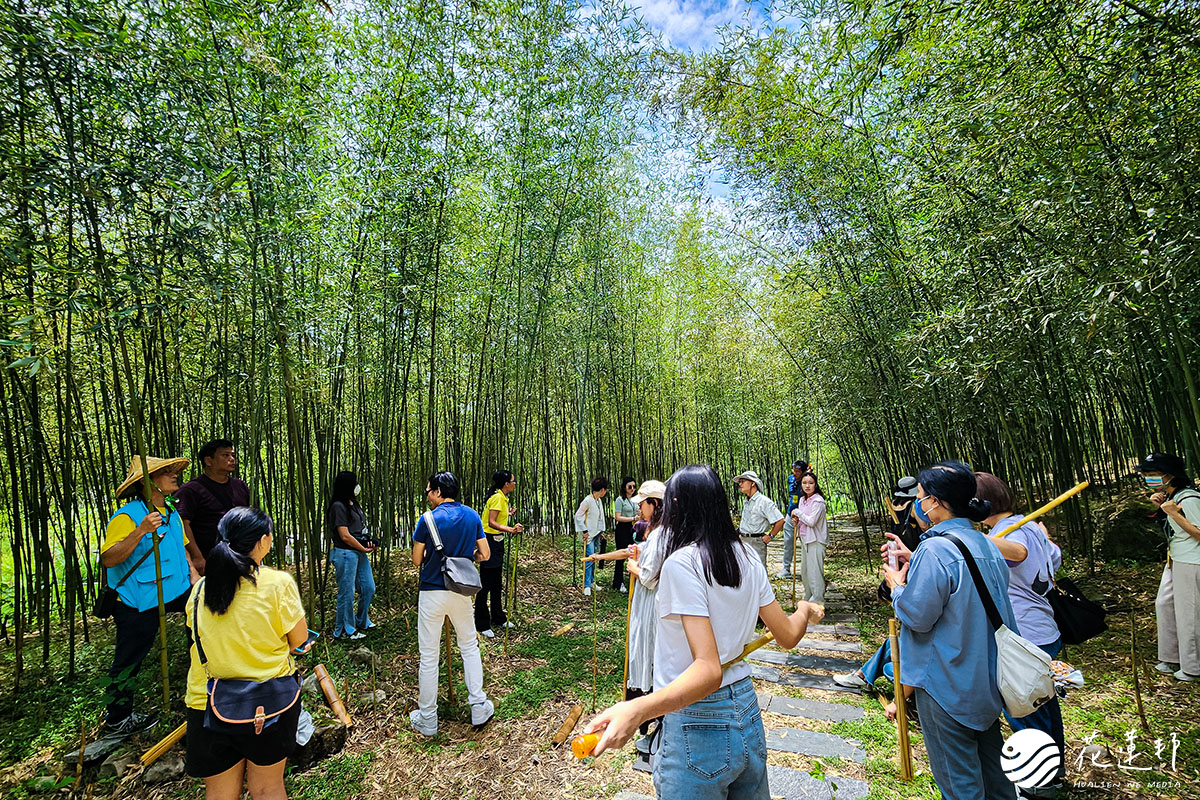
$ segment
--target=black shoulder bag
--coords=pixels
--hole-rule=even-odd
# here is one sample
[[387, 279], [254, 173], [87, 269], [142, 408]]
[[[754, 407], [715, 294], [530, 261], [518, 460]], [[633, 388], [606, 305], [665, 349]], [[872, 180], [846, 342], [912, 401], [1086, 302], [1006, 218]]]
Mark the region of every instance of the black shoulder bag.
[[301, 684], [296, 673], [262, 681], [214, 678], [209, 672], [198, 628], [198, 609], [203, 600], [203, 578], [197, 587], [193, 616], [193, 632], [198, 656], [207, 678], [207, 699], [203, 725], [206, 729], [228, 734], [260, 734], [300, 700]]

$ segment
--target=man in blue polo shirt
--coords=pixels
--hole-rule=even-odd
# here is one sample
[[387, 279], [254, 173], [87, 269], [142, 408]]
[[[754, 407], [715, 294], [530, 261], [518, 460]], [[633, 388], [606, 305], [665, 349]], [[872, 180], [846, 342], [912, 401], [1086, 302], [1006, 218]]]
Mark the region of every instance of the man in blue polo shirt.
[[[472, 723], [478, 728], [488, 723], [494, 714], [494, 706], [483, 691], [483, 670], [474, 621], [473, 597], [446, 590], [441, 571], [443, 554], [438, 552], [423, 514], [414, 531], [413, 563], [420, 569], [418, 612], [418, 640], [420, 655], [418, 708], [410, 713], [410, 726], [421, 735], [434, 736], [438, 732], [437, 700], [441, 635], [445, 619], [449, 618], [456, 632], [471, 709]], [[487, 560], [490, 553], [480, 516], [472, 509], [458, 503], [459, 481], [451, 472], [439, 472], [429, 478], [425, 491], [432, 517], [446, 557], [473, 558], [477, 561]]]
[[784, 552], [782, 569], [776, 576], [781, 579], [791, 577], [794, 565], [795, 541], [795, 521], [791, 513], [797, 508], [801, 494], [801, 479], [810, 471], [808, 462], [801, 460], [796, 460], [793, 465], [792, 474], [788, 476], [788, 507], [785, 515], [784, 538]]

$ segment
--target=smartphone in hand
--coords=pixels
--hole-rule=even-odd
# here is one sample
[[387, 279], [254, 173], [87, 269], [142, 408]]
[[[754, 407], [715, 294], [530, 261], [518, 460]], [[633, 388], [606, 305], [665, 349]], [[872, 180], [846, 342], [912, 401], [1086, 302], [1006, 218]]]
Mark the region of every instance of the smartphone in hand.
[[308, 637], [302, 645], [294, 649], [292, 653], [296, 655], [302, 655], [307, 653], [312, 647], [320, 635], [318, 632], [308, 628]]

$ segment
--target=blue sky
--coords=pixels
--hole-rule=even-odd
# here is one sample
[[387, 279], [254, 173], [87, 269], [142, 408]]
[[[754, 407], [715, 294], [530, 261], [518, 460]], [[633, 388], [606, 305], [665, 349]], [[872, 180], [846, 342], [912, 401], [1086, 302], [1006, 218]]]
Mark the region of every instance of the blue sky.
[[631, 6], [637, 9], [639, 14], [650, 27], [659, 32], [675, 47], [698, 52], [712, 47], [719, 39], [717, 27], [727, 25], [758, 27], [772, 15], [770, 0], [629, 0]]

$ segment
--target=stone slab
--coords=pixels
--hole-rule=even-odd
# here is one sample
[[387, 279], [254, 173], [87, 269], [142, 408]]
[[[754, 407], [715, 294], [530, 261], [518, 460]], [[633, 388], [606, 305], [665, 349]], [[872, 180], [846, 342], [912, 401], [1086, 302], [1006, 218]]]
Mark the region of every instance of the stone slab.
[[656, 800], [653, 797], [628, 790], [621, 790], [614, 795], [612, 800]]
[[833, 757], [846, 758], [859, 763], [865, 762], [866, 752], [859, 742], [824, 732], [793, 729], [784, 729], [766, 730], [766, 743], [768, 749], [817, 757]]
[[860, 642], [855, 642], [814, 638], [805, 637], [794, 649], [812, 651], [831, 651], [851, 653], [862, 653], [862, 646]]
[[828, 601], [843, 601], [847, 600], [847, 596], [840, 592], [831, 592], [827, 591], [825, 598]]
[[807, 632], [822, 635], [842, 635], [846, 636], [857, 637], [861, 635], [860, 630], [856, 627], [844, 624], [824, 624], [808, 625]]
[[854, 613], [827, 613], [822, 620], [827, 623], [848, 623], [853, 625], [857, 625], [859, 621], [859, 616]]
[[817, 656], [773, 651], [765, 651], [760, 649], [749, 656], [747, 660], [752, 661], [757, 661], [778, 666], [787, 666], [813, 670], [825, 670], [839, 672], [844, 672], [859, 669], [861, 661], [841, 658]]
[[758, 695], [760, 710], [790, 716], [834, 722], [861, 720], [865, 717], [865, 710], [857, 706], [773, 695], [761, 691]]
[[868, 795], [868, 786], [866, 782], [837, 776], [831, 776], [824, 780], [816, 778], [803, 771], [779, 766], [768, 765], [768, 780], [771, 797], [783, 800], [861, 800]]
[[[83, 755], [84, 766], [89, 767], [101, 762], [118, 749], [131, 736], [127, 734], [122, 734], [103, 737], [85, 745]], [[78, 764], [80, 753], [78, 747], [66, 751], [63, 758], [64, 765], [69, 768], [73, 768]]]
[[767, 666], [760, 664], [751, 663], [751, 677], [770, 682], [780, 682], [782, 673], [778, 668]]
[[[850, 693], [858, 695], [862, 693], [857, 689], [847, 688], [834, 683], [831, 677], [800, 672], [782, 673], [779, 678], [774, 680], [765, 676], [761, 679], [781, 684], [798, 687]], [[763, 666], [764, 671], [776, 668]]]

